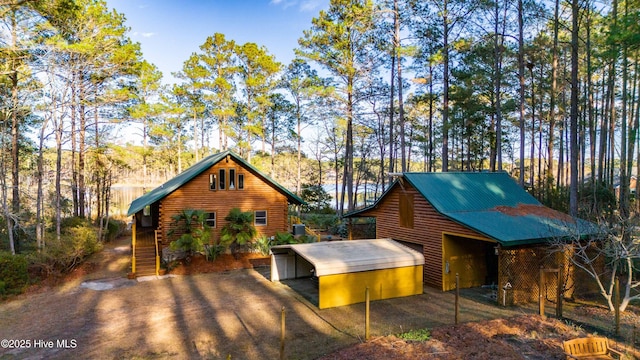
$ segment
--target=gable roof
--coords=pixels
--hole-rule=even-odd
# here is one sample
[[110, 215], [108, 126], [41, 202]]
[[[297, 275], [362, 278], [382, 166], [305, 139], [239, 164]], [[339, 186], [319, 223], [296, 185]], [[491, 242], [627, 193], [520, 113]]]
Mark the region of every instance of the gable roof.
[[127, 216], [130, 216], [142, 210], [145, 206], [150, 205], [162, 199], [217, 163], [229, 156], [267, 183], [274, 187], [278, 191], [287, 197], [289, 202], [297, 205], [306, 204], [303, 200], [261, 172], [232, 151], [226, 151], [211, 155], [201, 160], [173, 178], [156, 188], [135, 199], [131, 204], [128, 211]]
[[370, 207], [349, 214], [345, 216], [366, 216], [365, 213], [378, 206], [380, 202], [392, 189], [403, 185], [405, 181], [415, 188], [434, 208], [437, 212], [454, 221], [499, 242], [502, 246], [510, 246], [539, 243], [552, 239], [578, 235], [583, 236], [599, 234], [601, 230], [594, 224], [584, 220], [573, 218], [568, 215], [546, 207], [523, 189], [506, 172], [442, 172], [440, 173], [405, 173], [393, 183], [375, 204]]

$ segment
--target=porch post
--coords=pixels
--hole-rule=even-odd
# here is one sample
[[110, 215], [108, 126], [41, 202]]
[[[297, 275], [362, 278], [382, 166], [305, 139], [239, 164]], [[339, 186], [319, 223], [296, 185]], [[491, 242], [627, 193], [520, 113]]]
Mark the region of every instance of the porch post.
[[155, 247], [155, 251], [156, 255], [155, 260], [156, 260], [155, 267], [156, 276], [159, 276], [160, 264], [160, 258], [158, 242], [158, 236], [159, 230], [156, 229], [154, 233]]
[[132, 231], [132, 260], [131, 271], [134, 275], [136, 271], [136, 258], [135, 254], [136, 250], [136, 219], [134, 214], [133, 218]]

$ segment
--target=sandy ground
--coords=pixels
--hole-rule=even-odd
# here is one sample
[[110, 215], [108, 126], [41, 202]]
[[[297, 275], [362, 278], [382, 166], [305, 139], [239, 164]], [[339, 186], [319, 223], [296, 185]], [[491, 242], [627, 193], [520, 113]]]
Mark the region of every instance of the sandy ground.
[[[125, 279], [128, 263], [126, 243], [121, 240], [105, 247], [104, 251], [90, 259], [89, 265], [61, 285], [41, 288], [0, 304], [0, 339], [12, 339], [10, 346], [0, 347], [0, 359], [57, 359], [80, 358], [103, 359], [161, 359], [165, 358], [180, 359], [278, 359], [280, 354], [281, 308], [285, 308], [286, 323], [285, 354], [286, 359], [349, 358], [338, 355], [343, 351], [362, 345], [364, 334], [364, 304], [320, 310], [303, 297], [283, 284], [270, 282], [260, 271], [244, 269], [194, 275], [169, 277], [157, 280], [138, 282]], [[442, 327], [453, 323], [453, 294], [427, 289], [424, 295], [405, 298], [376, 301], [371, 304], [371, 334], [374, 338], [420, 328]], [[461, 300], [460, 321], [467, 322], [504, 318], [534, 313], [534, 309], [498, 307], [490, 303], [466, 297]], [[475, 331], [476, 337], [468, 340], [483, 348], [482, 342], [494, 336]], [[357, 358], [382, 358], [371, 354]], [[385, 338], [377, 343], [394, 341]]]

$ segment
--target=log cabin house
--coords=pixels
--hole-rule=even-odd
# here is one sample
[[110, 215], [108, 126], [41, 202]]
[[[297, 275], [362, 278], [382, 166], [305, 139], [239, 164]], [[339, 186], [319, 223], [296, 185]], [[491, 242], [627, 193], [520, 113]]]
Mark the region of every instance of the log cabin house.
[[238, 208], [242, 211], [252, 211], [254, 215], [254, 225], [259, 235], [271, 236], [289, 229], [288, 205], [301, 205], [305, 202], [297, 196], [262, 173], [239, 156], [231, 151], [226, 151], [208, 156], [165, 183], [134, 200], [129, 207], [128, 216], [133, 216], [132, 233], [132, 276], [138, 276], [158, 274], [162, 248], [172, 241], [168, 234], [171, 229], [172, 217], [184, 209], [203, 210], [207, 215], [206, 223], [211, 227], [211, 242], [219, 238], [221, 228], [226, 224], [224, 219], [232, 208]]
[[561, 268], [567, 271], [568, 265], [564, 257], [550, 254], [548, 245], [550, 241], [577, 236], [581, 237], [595, 235], [599, 231], [594, 224], [545, 207], [516, 183], [507, 173], [449, 172], [445, 173], [403, 173], [394, 181], [383, 195], [371, 206], [349, 213], [345, 217], [372, 217], [376, 219], [376, 237], [394, 239], [422, 253], [425, 258], [423, 279], [426, 285], [446, 291], [455, 289], [457, 273], [460, 277], [460, 289], [484, 286], [493, 288], [497, 301], [506, 305], [537, 300], [539, 268]]

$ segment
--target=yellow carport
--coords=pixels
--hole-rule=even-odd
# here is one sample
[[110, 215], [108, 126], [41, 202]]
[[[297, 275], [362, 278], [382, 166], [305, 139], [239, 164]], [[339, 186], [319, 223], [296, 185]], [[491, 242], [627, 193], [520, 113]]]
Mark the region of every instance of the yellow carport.
[[317, 280], [318, 292], [318, 305], [320, 309], [347, 305], [365, 301], [365, 289], [369, 287], [371, 300], [386, 299], [414, 295], [423, 293], [423, 272], [424, 258], [422, 254], [390, 239], [362, 240], [326, 242], [274, 246], [271, 250], [271, 281], [304, 278], [312, 278]]

